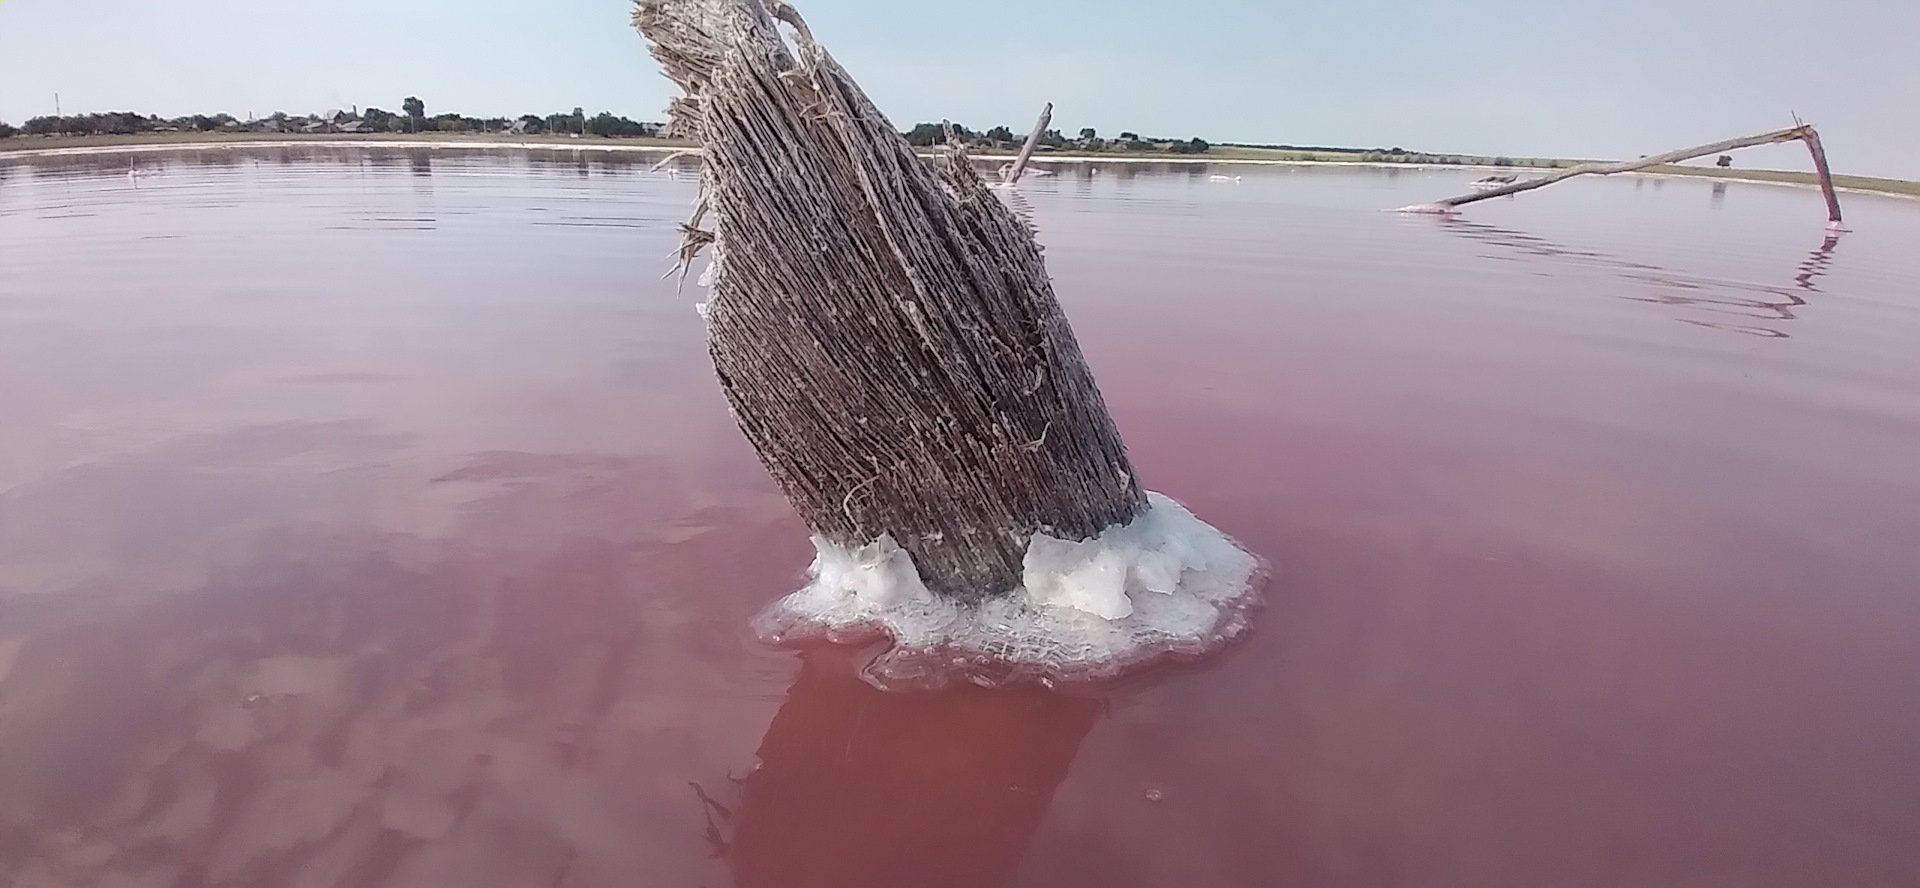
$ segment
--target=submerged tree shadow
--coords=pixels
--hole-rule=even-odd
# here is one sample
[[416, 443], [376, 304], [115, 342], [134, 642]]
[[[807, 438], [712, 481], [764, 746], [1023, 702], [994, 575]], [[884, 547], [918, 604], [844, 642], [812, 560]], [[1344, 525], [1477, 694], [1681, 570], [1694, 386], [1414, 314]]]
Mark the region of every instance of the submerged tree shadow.
[[859, 653], [827, 645], [805, 653], [801, 671], [764, 736], [753, 771], [741, 779], [729, 776], [725, 804], [704, 786], [693, 786], [706, 826], [704, 837], [712, 853], [723, 858], [740, 888], [799, 888], [898, 885], [990, 888], [1004, 884], [1018, 864], [1082, 744], [1103, 709], [1104, 701], [1034, 688], [987, 690], [969, 687], [934, 693], [881, 692], [858, 678]]
[[1465, 238], [1529, 256], [1544, 257], [1566, 265], [1602, 271], [1650, 288], [1650, 295], [1621, 295], [1622, 299], [1681, 308], [1740, 320], [1729, 320], [1676, 317], [1682, 323], [1769, 338], [1790, 338], [1783, 323], [1799, 319], [1797, 311], [1809, 305], [1804, 294], [1822, 292], [1816, 282], [1829, 271], [1840, 234], [1828, 231], [1820, 244], [1799, 265], [1792, 287], [1690, 275], [1600, 251], [1577, 249], [1535, 235], [1457, 217], [1444, 219], [1445, 230]]

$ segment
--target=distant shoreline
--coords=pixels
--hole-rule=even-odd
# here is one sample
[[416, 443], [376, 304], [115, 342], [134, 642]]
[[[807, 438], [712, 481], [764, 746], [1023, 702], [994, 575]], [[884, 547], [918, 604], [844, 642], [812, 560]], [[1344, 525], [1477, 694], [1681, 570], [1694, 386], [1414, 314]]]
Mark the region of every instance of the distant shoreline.
[[[149, 136], [16, 137], [0, 141], [0, 161], [15, 158], [134, 154], [181, 150], [215, 150], [239, 148], [326, 147], [572, 150], [664, 155], [700, 153], [694, 144], [670, 139], [543, 136], [501, 136], [385, 134], [363, 137], [334, 134], [309, 136], [220, 134], [211, 137]], [[1362, 152], [1351, 152], [1351, 160], [1331, 151], [1307, 152], [1313, 159], [1297, 157], [1303, 153], [1274, 149], [1223, 149], [1218, 154], [1052, 153], [1036, 155], [1034, 163], [1113, 164], [1159, 163], [1265, 166], [1331, 166], [1413, 170], [1440, 169], [1546, 171], [1580, 162], [1529, 159], [1523, 164], [1501, 166], [1489, 163], [1389, 162], [1361, 158]], [[1703, 178], [1720, 181], [1793, 187], [1818, 187], [1811, 172], [1768, 170], [1725, 170], [1717, 168], [1669, 165], [1631, 174], [1667, 177]], [[1920, 182], [1873, 177], [1836, 175], [1836, 187], [1839, 191], [1920, 200]], [[1012, 160], [1012, 155], [987, 153], [970, 155], [979, 160]], [[1269, 151], [1277, 157], [1247, 156], [1256, 151]]]
[[296, 147], [300, 146], [373, 147], [569, 148], [667, 153], [698, 149], [694, 143], [674, 139], [553, 136], [549, 135], [425, 134], [386, 133], [361, 136], [348, 134], [210, 133], [206, 134], [155, 134], [51, 137], [17, 136], [0, 141], [0, 159], [24, 156], [56, 156], [253, 147]]

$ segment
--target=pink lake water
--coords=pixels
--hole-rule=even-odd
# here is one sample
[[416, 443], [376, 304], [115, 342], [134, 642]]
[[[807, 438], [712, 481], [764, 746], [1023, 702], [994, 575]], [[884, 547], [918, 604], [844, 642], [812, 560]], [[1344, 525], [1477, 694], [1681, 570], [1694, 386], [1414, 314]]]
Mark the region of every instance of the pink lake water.
[[1845, 195], [1852, 233], [1829, 241], [1817, 193], [1758, 185], [1630, 178], [1572, 182], [1445, 220], [1379, 212], [1461, 192], [1478, 171], [1112, 165], [1070, 168], [1025, 186], [1061, 296], [1144, 479], [1272, 561], [1268, 601], [1248, 638], [1211, 660], [1088, 689], [883, 694], [860, 682], [850, 652], [768, 650], [746, 634], [749, 616], [798, 584], [811, 553], [806, 535], [733, 427], [706, 359], [695, 293], [660, 279], [694, 186], [619, 155], [305, 148], [0, 160], [0, 886], [873, 886], [1896, 886], [1920, 881], [1920, 202]]

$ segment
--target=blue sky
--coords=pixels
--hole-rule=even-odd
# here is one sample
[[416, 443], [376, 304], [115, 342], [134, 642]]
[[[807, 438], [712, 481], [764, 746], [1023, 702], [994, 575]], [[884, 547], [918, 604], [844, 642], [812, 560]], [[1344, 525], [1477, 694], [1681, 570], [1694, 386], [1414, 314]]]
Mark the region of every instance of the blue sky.
[[[1232, 141], [1387, 146], [1492, 154], [1625, 157], [1787, 125], [1792, 110], [1819, 126], [1840, 171], [1920, 178], [1920, 3], [1915, 0], [1621, 0], [1604, 4], [1535, 0], [1377, 0], [1373, 2], [1289, 3], [1276, 0], [1100, 0], [985, 0], [950, 4], [863, 0], [796, 0], [814, 29], [897, 124], [948, 117], [978, 128], [1002, 122], [1022, 130], [1045, 100], [1058, 104], [1057, 126]], [[267, 0], [0, 0], [0, 121], [51, 113], [56, 90], [66, 111], [305, 113], [358, 104], [397, 110], [404, 95], [418, 94], [430, 110], [489, 115], [587, 108], [658, 120], [670, 92], [628, 24], [628, 5], [620, 0], [340, 0], [305, 4]], [[1747, 152], [1740, 165], [1805, 166], [1804, 152], [1793, 146]]]

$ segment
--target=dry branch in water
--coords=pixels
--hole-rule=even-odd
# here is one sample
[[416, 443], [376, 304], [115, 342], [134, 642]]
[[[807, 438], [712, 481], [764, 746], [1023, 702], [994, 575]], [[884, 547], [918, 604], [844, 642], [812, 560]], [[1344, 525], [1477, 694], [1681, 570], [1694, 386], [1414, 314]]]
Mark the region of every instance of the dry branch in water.
[[1026, 169], [1038, 143], [1044, 135], [1052, 119], [1053, 106], [1050, 101], [1044, 107], [1035, 125], [1014, 162], [1004, 171], [1003, 180], [1005, 184], [1016, 184]]
[[1798, 140], [1806, 143], [1812, 156], [1828, 206], [1830, 223], [1837, 227], [1843, 220], [1824, 151], [1817, 133], [1812, 126], [1801, 124], [1791, 128], [1671, 151], [1624, 162], [1582, 164], [1549, 175], [1445, 199], [1429, 204], [1403, 208], [1403, 212], [1427, 212], [1446, 213], [1469, 203], [1526, 192], [1582, 175], [1611, 175], [1718, 154], [1737, 149]]
[[[888, 536], [908, 552], [929, 589], [972, 601], [1017, 587], [1028, 539], [1037, 531], [1079, 540], [1132, 521], [1147, 505], [1124, 448], [1051, 286], [1033, 231], [988, 190], [958, 148], [936, 162], [922, 161], [782, 0], [639, 0], [633, 19], [667, 73], [685, 92], [670, 108], [673, 131], [705, 146], [699, 207], [685, 229], [682, 262], [709, 248], [713, 264], [707, 313], [711, 356], [737, 421], [777, 483], [815, 534], [851, 550]], [[792, 27], [790, 45], [775, 21]]]

